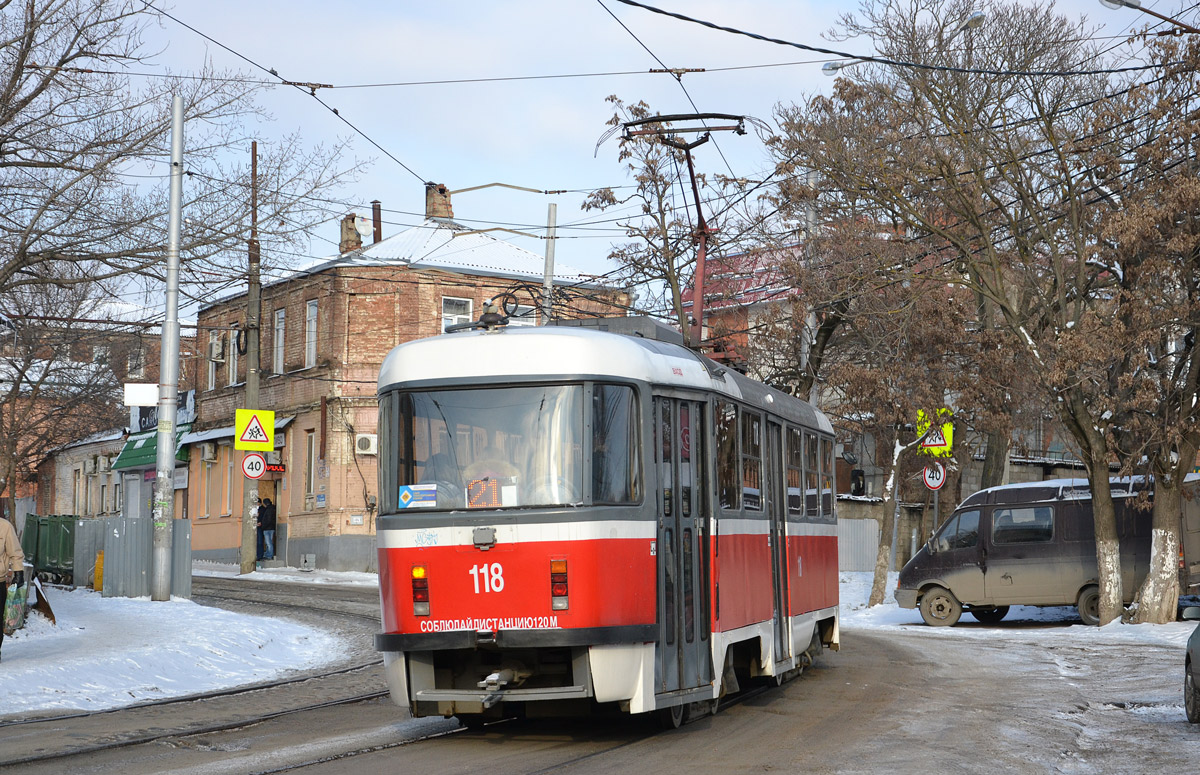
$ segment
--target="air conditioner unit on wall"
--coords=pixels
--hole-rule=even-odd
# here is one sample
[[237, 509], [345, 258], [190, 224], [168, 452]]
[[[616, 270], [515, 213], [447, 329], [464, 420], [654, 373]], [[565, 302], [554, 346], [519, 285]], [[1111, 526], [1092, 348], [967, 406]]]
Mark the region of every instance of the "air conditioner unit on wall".
[[217, 445], [211, 442], [206, 442], [199, 445], [201, 460], [205, 462], [217, 462]]
[[209, 360], [216, 363], [223, 363], [225, 360], [225, 341], [223, 336], [209, 340]]
[[378, 455], [378, 441], [377, 434], [359, 433], [355, 435], [355, 450], [356, 454], [365, 455]]
[[111, 459], [106, 456], [101, 456], [97, 462], [97, 469], [100, 473], [111, 471]]
[[95, 474], [97, 470], [96, 458], [89, 458], [84, 461], [83, 470], [85, 475]]

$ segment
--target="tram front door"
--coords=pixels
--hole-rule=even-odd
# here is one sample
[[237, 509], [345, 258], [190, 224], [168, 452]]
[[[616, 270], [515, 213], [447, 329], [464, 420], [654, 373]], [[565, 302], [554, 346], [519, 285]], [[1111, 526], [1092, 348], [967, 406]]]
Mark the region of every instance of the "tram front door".
[[788, 618], [788, 603], [789, 591], [787, 537], [787, 503], [786, 484], [782, 468], [782, 428], [780, 424], [768, 421], [766, 445], [767, 458], [764, 473], [763, 489], [765, 506], [770, 522], [770, 539], [772, 563], [774, 610], [774, 656], [776, 663], [785, 660], [790, 656], [790, 630]]
[[655, 428], [654, 461], [658, 474], [657, 494], [659, 513], [657, 538], [659, 631], [657, 683], [660, 693], [709, 685], [712, 679], [708, 582], [704, 508], [705, 405], [700, 402], [659, 396], [654, 403]]

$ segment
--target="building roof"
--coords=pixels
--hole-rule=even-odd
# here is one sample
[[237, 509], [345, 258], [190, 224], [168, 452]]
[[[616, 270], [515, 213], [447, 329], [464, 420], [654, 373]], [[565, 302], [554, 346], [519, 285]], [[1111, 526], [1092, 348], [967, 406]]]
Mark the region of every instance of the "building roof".
[[[267, 287], [331, 269], [382, 266], [440, 269], [465, 274], [541, 282], [544, 275], [545, 260], [543, 256], [487, 234], [473, 231], [449, 219], [427, 217], [424, 222], [378, 242], [334, 257], [319, 259], [299, 267], [282, 278], [262, 283]], [[554, 276], [555, 282], [588, 288], [607, 287], [597, 277], [556, 261]], [[245, 290], [219, 297], [204, 308], [244, 295]]]

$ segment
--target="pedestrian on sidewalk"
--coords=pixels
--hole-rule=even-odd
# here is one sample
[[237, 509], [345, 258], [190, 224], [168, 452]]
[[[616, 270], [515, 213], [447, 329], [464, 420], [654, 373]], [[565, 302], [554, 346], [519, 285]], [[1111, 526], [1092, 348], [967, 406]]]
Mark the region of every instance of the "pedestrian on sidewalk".
[[273, 560], [275, 551], [276, 515], [276, 507], [269, 498], [264, 498], [258, 512], [258, 520], [263, 540], [262, 544], [263, 548], [262, 559]]
[[2, 647], [4, 635], [3, 621], [6, 614], [4, 609], [9, 586], [19, 587], [24, 584], [24, 555], [14, 527], [8, 519], [0, 517], [0, 647]]

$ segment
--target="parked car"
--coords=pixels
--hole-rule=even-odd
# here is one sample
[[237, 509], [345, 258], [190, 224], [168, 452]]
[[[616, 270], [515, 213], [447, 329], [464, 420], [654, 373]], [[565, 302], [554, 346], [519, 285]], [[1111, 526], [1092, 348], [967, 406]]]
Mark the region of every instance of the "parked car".
[[[970, 495], [901, 570], [895, 596], [901, 608], [919, 607], [924, 621], [936, 627], [956, 624], [964, 610], [985, 623], [999, 622], [1013, 605], [1076, 606], [1085, 625], [1099, 623], [1095, 538], [1090, 489], [1085, 479], [1063, 479], [992, 487]], [[1145, 485], [1143, 480], [1115, 479], [1111, 482], [1122, 560], [1122, 584], [1128, 603], [1142, 582], [1149, 566], [1152, 511], [1134, 504]], [[1187, 481], [1181, 507], [1181, 592], [1187, 594], [1200, 586], [1200, 476]]]
[[[1200, 723], [1200, 626], [1197, 626], [1188, 640], [1185, 658], [1184, 685], [1184, 699], [1185, 709], [1188, 721], [1194, 724]], [[1200, 607], [1193, 607], [1184, 608], [1182, 618], [1186, 620], [1200, 620]]]

